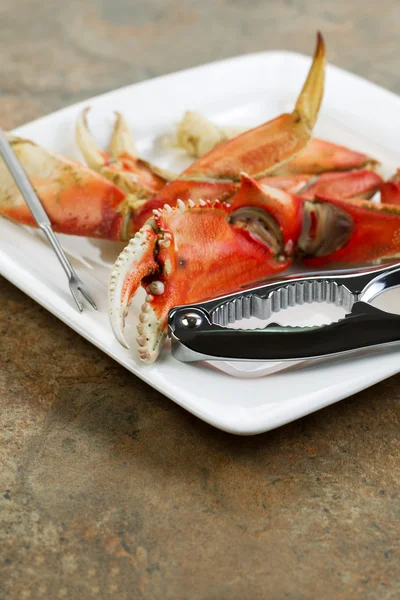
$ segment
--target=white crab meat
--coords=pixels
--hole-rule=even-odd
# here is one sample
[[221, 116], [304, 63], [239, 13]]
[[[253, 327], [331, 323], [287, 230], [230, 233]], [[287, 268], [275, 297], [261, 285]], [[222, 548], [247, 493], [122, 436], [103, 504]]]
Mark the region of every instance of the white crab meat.
[[182, 119], [178, 124], [176, 130], [176, 145], [185, 150], [191, 156], [195, 158], [201, 157], [224, 141], [236, 136], [240, 131], [233, 128], [223, 128], [216, 125], [198, 112], [191, 111], [187, 111]]

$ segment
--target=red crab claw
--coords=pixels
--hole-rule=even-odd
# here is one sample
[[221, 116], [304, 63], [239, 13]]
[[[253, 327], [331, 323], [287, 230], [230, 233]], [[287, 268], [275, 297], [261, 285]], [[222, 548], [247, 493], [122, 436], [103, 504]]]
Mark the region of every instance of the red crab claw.
[[323, 94], [325, 65], [325, 49], [322, 36], [318, 34], [316, 48], [312, 64], [306, 80], [298, 98], [294, 111], [289, 114], [284, 114], [260, 126], [247, 131], [236, 137], [222, 143], [209, 152], [198, 159], [184, 172], [183, 177], [187, 179], [226, 179], [234, 181], [238, 181], [240, 177], [240, 172], [244, 171], [251, 176], [260, 176], [268, 174], [300, 152], [310, 141], [313, 128], [317, 118]]
[[[126, 317], [129, 305], [135, 292], [141, 284], [144, 278], [158, 272], [160, 267], [156, 259], [159, 237], [156, 232], [157, 228], [154, 219], [150, 219], [135, 235], [119, 256], [114, 266], [109, 285], [109, 315], [115, 336], [122, 345], [128, 348], [123, 332]], [[134, 268], [131, 267], [134, 262]]]
[[369, 169], [361, 169], [342, 172], [330, 172], [322, 174], [314, 182], [310, 179], [308, 187], [304, 190], [299, 192], [302, 197], [308, 199], [312, 199], [317, 196], [340, 198], [344, 199], [357, 197], [366, 199], [370, 198], [379, 190], [382, 185], [383, 181], [379, 174]]
[[[281, 170], [277, 169], [274, 173], [281, 171], [288, 176], [300, 173], [309, 173], [316, 174], [326, 171], [346, 170], [376, 165], [376, 161], [365, 154], [315, 138], [291, 161], [287, 162]], [[198, 112], [187, 111], [177, 128], [176, 139], [176, 145], [184, 149], [190, 156], [199, 157], [224, 141], [238, 135], [241, 131], [230, 128], [222, 128], [209, 120]]]
[[139, 204], [163, 189], [167, 182], [175, 178], [175, 175], [159, 168], [140, 158], [137, 153], [131, 132], [124, 118], [121, 113], [116, 112], [116, 119], [110, 142], [109, 153], [99, 149], [88, 128], [87, 117], [90, 108], [86, 108], [79, 116], [76, 127], [76, 141], [88, 166], [99, 173], [119, 187], [126, 193], [136, 198]]
[[[239, 194], [231, 205], [217, 201], [213, 204], [201, 200], [197, 206], [191, 200], [186, 204], [180, 201], [174, 209], [166, 205], [162, 210], [154, 212], [154, 217], [148, 221], [143, 231], [136, 235], [121, 255], [113, 269], [109, 289], [109, 306], [110, 320], [115, 336], [123, 345], [127, 346], [123, 333], [125, 312], [140, 284], [146, 289], [147, 295], [139, 316], [138, 335], [139, 354], [145, 362], [153, 362], [158, 355], [166, 335], [168, 313], [172, 306], [195, 302], [223, 293], [282, 271], [290, 265], [290, 258], [284, 254], [283, 240], [287, 237], [271, 213], [274, 197], [265, 195], [264, 210], [262, 210], [261, 191], [255, 190], [247, 208], [244, 195]], [[250, 186], [250, 182], [245, 180], [243, 185]], [[281, 191], [271, 188], [274, 194]]]
[[[117, 187], [90, 169], [72, 160], [48, 151], [29, 141], [16, 138], [10, 138], [13, 149], [23, 166], [44, 206], [55, 231], [62, 233], [115, 240], [124, 239], [127, 209], [125, 194]], [[5, 165], [0, 160], [0, 214], [25, 225], [36, 226], [36, 223]]]
[[330, 171], [344, 171], [353, 169], [368, 168], [372, 168], [378, 165], [378, 162], [367, 155], [350, 149], [321, 139], [313, 138], [307, 147], [288, 163], [274, 172], [275, 174], [285, 176], [305, 173], [318, 174]]
[[389, 180], [383, 183], [381, 187], [381, 203], [385, 204], [400, 205], [400, 168], [393, 177]]
[[380, 259], [395, 258], [400, 252], [400, 206], [384, 205], [357, 199], [334, 199], [330, 197], [319, 197], [312, 201], [307, 200], [304, 204], [304, 226], [298, 243], [299, 251], [304, 257], [303, 261], [310, 266], [319, 266], [331, 263], [366, 263]]

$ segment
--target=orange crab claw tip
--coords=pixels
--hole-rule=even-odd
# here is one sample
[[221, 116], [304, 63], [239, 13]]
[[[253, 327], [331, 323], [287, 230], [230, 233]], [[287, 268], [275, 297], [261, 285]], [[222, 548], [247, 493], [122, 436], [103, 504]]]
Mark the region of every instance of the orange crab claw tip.
[[157, 236], [154, 232], [150, 223], [148, 223], [132, 238], [115, 263], [110, 279], [108, 289], [108, 303], [110, 323], [114, 334], [119, 343], [126, 348], [130, 348], [124, 334], [125, 320], [131, 300], [141, 283], [143, 277], [152, 273], [158, 268], [157, 264], [154, 259], [154, 253]]
[[127, 155], [132, 158], [135, 158], [137, 154], [132, 133], [123, 115], [119, 111], [115, 111], [115, 122], [109, 146], [109, 150], [113, 158], [117, 160], [123, 155]]
[[324, 91], [325, 65], [326, 60], [325, 45], [322, 35], [318, 32], [317, 37], [317, 42], [311, 67], [296, 104], [296, 109], [297, 113], [304, 123], [312, 130], [315, 124], [319, 111]]
[[88, 114], [90, 110], [90, 107], [85, 107], [78, 116], [76, 124], [75, 133], [76, 142], [88, 166], [95, 171], [100, 172], [108, 158], [106, 154], [99, 149], [95, 140], [90, 132], [88, 124]]

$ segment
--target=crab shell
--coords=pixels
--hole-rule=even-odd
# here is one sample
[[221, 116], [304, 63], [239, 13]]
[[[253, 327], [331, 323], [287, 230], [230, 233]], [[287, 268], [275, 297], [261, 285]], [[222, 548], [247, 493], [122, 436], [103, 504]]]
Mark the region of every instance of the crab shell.
[[114, 333], [121, 344], [128, 348], [123, 332], [124, 321], [129, 304], [140, 285], [145, 288], [147, 295], [139, 316], [137, 341], [141, 358], [146, 362], [153, 362], [158, 355], [167, 332], [168, 311], [174, 306], [199, 301], [234, 289], [282, 271], [290, 265], [295, 248], [295, 241], [300, 236], [302, 224], [302, 198], [277, 189], [262, 185], [244, 175], [239, 191], [231, 204], [201, 200], [197, 204], [190, 200], [186, 203], [179, 200], [175, 209], [166, 204], [161, 210], [154, 210], [154, 214], [134, 237], [117, 260], [112, 273], [109, 289], [109, 314]]

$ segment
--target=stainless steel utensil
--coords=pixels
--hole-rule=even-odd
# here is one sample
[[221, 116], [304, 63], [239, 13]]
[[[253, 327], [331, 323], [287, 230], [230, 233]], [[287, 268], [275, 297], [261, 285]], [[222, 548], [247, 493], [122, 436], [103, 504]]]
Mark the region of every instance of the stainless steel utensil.
[[97, 306], [85, 288], [84, 284], [77, 275], [65, 254], [60, 243], [52, 229], [50, 221], [24, 170], [7, 139], [3, 131], [0, 128], [0, 153], [15, 182], [34, 217], [38, 226], [45, 234], [64, 270], [67, 276], [71, 293], [80, 311], [83, 312], [83, 306], [79, 298], [79, 292], [88, 303], [97, 311]]
[[[275, 361], [312, 359], [362, 350], [371, 347], [396, 343], [400, 342], [400, 315], [389, 313], [374, 307], [369, 302], [388, 289], [400, 286], [400, 263], [384, 267], [321, 273], [310, 276], [289, 276], [272, 279], [265, 284], [246, 288], [240, 291], [197, 304], [175, 307], [169, 312], [169, 332], [172, 342], [172, 354], [182, 362], [209, 360], [240, 360]], [[286, 308], [311, 302], [325, 302], [344, 307], [349, 313], [342, 319], [328, 325], [301, 327], [286, 327], [273, 323], [262, 329], [229, 329], [227, 325], [241, 319], [252, 317], [267, 319], [274, 313]]]

